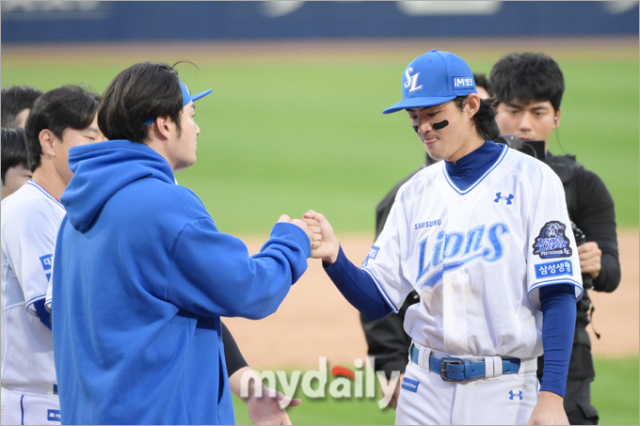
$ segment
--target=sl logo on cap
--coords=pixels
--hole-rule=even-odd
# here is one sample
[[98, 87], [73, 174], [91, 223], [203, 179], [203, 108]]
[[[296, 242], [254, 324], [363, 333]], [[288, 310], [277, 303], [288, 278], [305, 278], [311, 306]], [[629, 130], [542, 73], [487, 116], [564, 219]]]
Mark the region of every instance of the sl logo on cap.
[[405, 89], [410, 87], [409, 93], [422, 89], [423, 85], [417, 86], [416, 88], [417, 80], [417, 79], [420, 74], [420, 72], [415, 73], [417, 74], [412, 75], [409, 73], [413, 72], [413, 69], [414, 68], [410, 67], [405, 71], [405, 75], [406, 81], [404, 84]]
[[453, 83], [454, 89], [458, 89], [473, 88], [474, 86], [474, 82], [473, 78], [467, 77], [453, 77]]

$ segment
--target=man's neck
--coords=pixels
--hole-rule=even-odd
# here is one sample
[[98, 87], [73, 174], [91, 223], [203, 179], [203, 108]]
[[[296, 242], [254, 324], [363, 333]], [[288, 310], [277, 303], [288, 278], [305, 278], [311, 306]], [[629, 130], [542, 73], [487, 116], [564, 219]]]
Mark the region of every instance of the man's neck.
[[168, 153], [167, 147], [167, 143], [168, 142], [152, 138], [145, 144], [150, 148], [156, 152], [164, 158], [167, 162], [171, 168], [174, 173], [176, 172], [175, 166], [176, 165], [172, 163], [170, 155]]
[[43, 163], [33, 172], [32, 180], [52, 196], [59, 201], [61, 196], [67, 185], [56, 171], [54, 165], [50, 163]]
[[449, 158], [445, 160], [456, 165], [458, 160], [463, 157], [474, 151], [483, 145], [486, 142], [476, 134], [474, 134], [467, 139], [460, 149]]

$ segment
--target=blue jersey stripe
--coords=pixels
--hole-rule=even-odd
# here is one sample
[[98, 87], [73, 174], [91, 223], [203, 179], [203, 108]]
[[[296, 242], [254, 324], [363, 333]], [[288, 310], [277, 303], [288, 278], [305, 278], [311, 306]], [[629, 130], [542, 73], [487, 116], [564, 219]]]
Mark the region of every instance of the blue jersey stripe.
[[561, 284], [565, 284], [572, 285], [580, 290], [580, 294], [576, 298], [576, 303], [584, 296], [584, 291], [582, 285], [573, 279], [569, 279], [565, 277], [566, 278], [560, 278], [553, 280], [549, 280], [538, 283], [529, 290], [527, 296], [527, 297], [530, 302], [530, 296], [532, 292], [536, 289], [550, 285]]
[[27, 312], [35, 316], [37, 316], [37, 311], [33, 307], [30, 311], [30, 309], [34, 303], [38, 302], [40, 300], [45, 299], [46, 295], [47, 294], [42, 294], [31, 299], [26, 303], [25, 308]]

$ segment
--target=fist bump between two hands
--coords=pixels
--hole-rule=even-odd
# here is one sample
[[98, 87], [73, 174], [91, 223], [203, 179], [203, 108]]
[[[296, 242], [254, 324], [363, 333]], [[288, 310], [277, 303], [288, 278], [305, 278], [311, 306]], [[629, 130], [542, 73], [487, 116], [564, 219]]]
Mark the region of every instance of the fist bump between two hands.
[[311, 242], [311, 250], [312, 248], [311, 258], [320, 259], [326, 264], [333, 264], [336, 260], [338, 256], [340, 246], [339, 242], [335, 236], [332, 228], [330, 224], [323, 215], [312, 210], [310, 210], [303, 215], [302, 219], [292, 219], [286, 214], [281, 216], [278, 222], [284, 222], [291, 223], [299, 227], [306, 232]]

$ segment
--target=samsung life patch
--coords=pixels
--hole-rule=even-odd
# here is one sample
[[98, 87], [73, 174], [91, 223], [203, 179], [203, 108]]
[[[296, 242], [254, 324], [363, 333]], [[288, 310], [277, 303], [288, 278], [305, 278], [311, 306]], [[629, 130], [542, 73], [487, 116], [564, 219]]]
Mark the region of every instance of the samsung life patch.
[[554, 277], [562, 275], [567, 275], [571, 276], [573, 273], [573, 265], [571, 261], [565, 260], [560, 261], [540, 264], [535, 264], [535, 270], [536, 278], [539, 279]]

